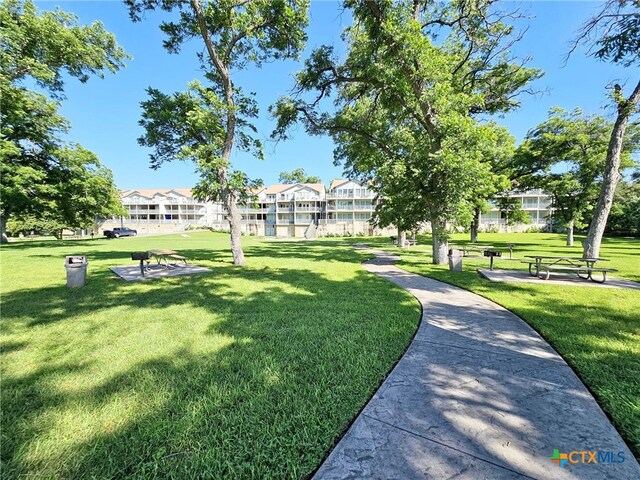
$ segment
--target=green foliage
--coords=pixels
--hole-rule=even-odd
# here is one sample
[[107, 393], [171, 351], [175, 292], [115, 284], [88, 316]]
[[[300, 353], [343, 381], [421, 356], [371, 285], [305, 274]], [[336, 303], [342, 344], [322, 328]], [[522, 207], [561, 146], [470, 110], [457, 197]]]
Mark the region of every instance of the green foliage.
[[[347, 177], [369, 181], [384, 200], [377, 209], [375, 218], [378, 225], [394, 224], [405, 230], [412, 230], [426, 220], [431, 221], [439, 239], [446, 237], [445, 224], [452, 222], [469, 223], [479, 191], [493, 189], [504, 181], [496, 176], [489, 161], [492, 149], [509, 150], [508, 134], [490, 123], [479, 122], [473, 116], [508, 111], [518, 105], [516, 98], [526, 84], [541, 74], [508, 57], [508, 48], [514, 40], [511, 27], [505, 23], [507, 16], [497, 12], [488, 16], [490, 1], [473, 2], [462, 1], [442, 3], [404, 2], [366, 2], [346, 1], [345, 6], [353, 10], [354, 23], [343, 35], [349, 46], [347, 58], [341, 62], [330, 46], [321, 46], [305, 61], [305, 69], [297, 75], [297, 84], [293, 97], [283, 97], [270, 109], [278, 121], [273, 136], [287, 139], [289, 126], [300, 121], [311, 135], [331, 134], [337, 146], [334, 155], [337, 163], [343, 163]], [[333, 95], [335, 102], [323, 110], [324, 101]]]
[[[586, 115], [579, 109], [569, 112], [555, 106], [550, 112], [547, 120], [528, 132], [523, 143], [519, 148], [516, 157], [519, 171], [529, 173], [521, 178], [521, 185], [536, 188], [540, 188], [553, 197], [554, 216], [558, 222], [565, 226], [572, 224], [580, 228], [589, 223], [590, 215], [597, 201], [605, 166], [610, 134], [613, 124], [602, 117], [594, 115]], [[627, 131], [621, 158], [623, 168], [633, 166], [631, 155], [638, 148], [640, 136], [638, 128], [632, 126]], [[558, 173], [565, 166], [567, 171]]]
[[640, 0], [606, 0], [598, 13], [583, 26], [577, 42], [592, 43], [590, 53], [598, 59], [618, 63], [624, 66], [630, 66], [640, 61]]
[[308, 0], [257, 0], [244, 2], [197, 0], [124, 0], [133, 21], [140, 21], [145, 11], [159, 9], [174, 13], [159, 26], [166, 36], [164, 46], [169, 53], [179, 53], [183, 44], [197, 38], [204, 43], [206, 53], [198, 53], [202, 71], [208, 82], [206, 86], [197, 81], [189, 83], [189, 91], [168, 96], [154, 89], [148, 89], [150, 99], [142, 103], [143, 115], [141, 122], [147, 133], [139, 139], [141, 144], [152, 147], [151, 166], [155, 169], [165, 161], [188, 159], [194, 161], [201, 178], [195, 192], [203, 199], [222, 200], [227, 211], [231, 234], [231, 245], [236, 266], [245, 264], [240, 239], [240, 215], [237, 210], [237, 201], [247, 201], [248, 190], [262, 182], [249, 180], [245, 173], [232, 171], [230, 157], [234, 147], [253, 153], [258, 158], [263, 158], [261, 141], [253, 137], [257, 129], [249, 122], [259, 114], [253, 94], [246, 96], [234, 81], [232, 73], [246, 68], [250, 65], [258, 66], [268, 61], [297, 57], [306, 40], [304, 29], [308, 22]]
[[[170, 96], [152, 88], [146, 89], [150, 98], [142, 103], [143, 115], [139, 123], [145, 130], [145, 134], [138, 139], [140, 145], [154, 148], [150, 155], [152, 168], [157, 169], [165, 162], [178, 159], [194, 161], [201, 178], [195, 189], [196, 194], [201, 200], [219, 201], [223, 199], [224, 191], [231, 192], [238, 198], [244, 200], [250, 189], [261, 185], [261, 180], [250, 180], [244, 173], [235, 171], [229, 172], [230, 161], [224, 155], [226, 131], [224, 127], [226, 112], [226, 105], [212, 89], [204, 86], [198, 80], [190, 83], [188, 92], [177, 92]], [[255, 117], [258, 111], [254, 101], [242, 103], [236, 111], [238, 118], [234, 144], [240, 150], [252, 153], [259, 158], [263, 158], [261, 141], [252, 139], [248, 131], [255, 132], [255, 127], [246, 121], [246, 117]]]
[[640, 237], [640, 182], [623, 182], [619, 184], [615, 194], [614, 201], [607, 224], [607, 233], [619, 235], [633, 236]]
[[[3, 104], [0, 113], [1, 134], [0, 172], [2, 179], [0, 186], [0, 215], [4, 220], [12, 216], [38, 218], [45, 222], [54, 221], [71, 228], [83, 227], [90, 223], [95, 215], [104, 216], [121, 212], [118, 194], [109, 171], [101, 165], [95, 155], [76, 144], [68, 144], [60, 138], [70, 129], [67, 120], [58, 113], [59, 99], [63, 96], [64, 74], [73, 76], [84, 82], [92, 75], [103, 76], [105, 71], [116, 72], [128, 57], [115, 42], [115, 38], [98, 23], [88, 26], [78, 26], [76, 16], [60, 11], [39, 13], [32, 2], [9, 0], [0, 5], [0, 30], [2, 35], [0, 89]], [[34, 83], [51, 95], [53, 99], [27, 88], [24, 84]]]
[[61, 94], [64, 86], [63, 73], [85, 82], [92, 76], [104, 77], [105, 70], [114, 73], [124, 66], [123, 60], [130, 58], [116, 42], [115, 37], [104, 29], [100, 21], [86, 26], [79, 26], [77, 16], [57, 9], [53, 12], [38, 12], [32, 0], [5, 0], [0, 9], [0, 34], [2, 38], [2, 47], [0, 51], [0, 62], [3, 66], [2, 81], [13, 84], [21, 83], [27, 79], [33, 80], [41, 87], [52, 93]]
[[290, 172], [281, 172], [279, 176], [279, 182], [283, 184], [311, 183], [322, 183], [321, 177], [315, 176], [308, 176], [303, 168], [297, 168]]
[[508, 193], [496, 197], [496, 202], [501, 214], [504, 215], [507, 225], [512, 226], [519, 223], [530, 223], [531, 220], [528, 213], [522, 209], [522, 203], [520, 199], [511, 197]]
[[26, 236], [31, 234], [32, 231], [35, 235], [57, 235], [57, 232], [65, 228], [65, 225], [54, 219], [44, 218], [41, 216], [36, 217], [32, 215], [27, 215], [20, 217], [13, 217], [7, 221], [6, 230], [12, 236], [16, 237], [21, 233]]

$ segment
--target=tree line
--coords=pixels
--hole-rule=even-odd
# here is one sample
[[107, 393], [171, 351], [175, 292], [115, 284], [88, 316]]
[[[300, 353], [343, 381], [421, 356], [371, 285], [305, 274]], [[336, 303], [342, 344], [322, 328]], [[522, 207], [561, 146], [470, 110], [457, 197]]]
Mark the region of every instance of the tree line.
[[[513, 27], [520, 14], [493, 0], [416, 1], [344, 0], [343, 7], [350, 12], [354, 22], [342, 33], [349, 50], [342, 59], [330, 44], [317, 47], [304, 62], [290, 93], [268, 109], [277, 122], [272, 138], [288, 139], [293, 125], [300, 124], [312, 135], [330, 135], [335, 142], [334, 161], [343, 166], [347, 177], [369, 183], [381, 199], [373, 217], [377, 226], [397, 225], [400, 239], [426, 221], [432, 226], [434, 264], [446, 261], [448, 235], [453, 225], [470, 226], [473, 241], [477, 238], [478, 220], [490, 201], [498, 200], [513, 220], [519, 215], [507, 192], [527, 188], [542, 188], [552, 196], [557, 219], [567, 228], [571, 243], [573, 228], [589, 227], [583, 254], [596, 257], [610, 210], [618, 229], [629, 228], [620, 218], [624, 203], [637, 204], [637, 188], [631, 179], [615, 195], [622, 168], [632, 167], [640, 136], [635, 118], [640, 98], [640, 83], [628, 93], [618, 84], [611, 89], [610, 100], [615, 109], [615, 120], [554, 108], [546, 121], [531, 130], [518, 147], [509, 131], [490, 118], [519, 108], [521, 95], [534, 93], [529, 85], [544, 74], [510, 52], [523, 35]], [[124, 0], [132, 21], [143, 21], [146, 10], [174, 12], [160, 27], [166, 36], [163, 44], [169, 54], [177, 54], [185, 43], [196, 39], [204, 47], [197, 57], [202, 75], [181, 92], [166, 93], [149, 86], [142, 109], [140, 145], [151, 147], [150, 168], [178, 159], [192, 161], [201, 179], [193, 190], [200, 200], [222, 201], [228, 214], [234, 264], [243, 265], [238, 204], [251, 201], [251, 192], [263, 183], [232, 167], [231, 154], [234, 148], [263, 159], [263, 147], [253, 122], [259, 114], [257, 102], [235, 82], [238, 71], [273, 61], [299, 57], [305, 45], [309, 0]], [[40, 217], [68, 226], [84, 226], [93, 216], [118, 213], [119, 203], [111, 175], [91, 152], [59, 139], [69, 123], [56, 112], [63, 95], [62, 71], [83, 81], [122, 68], [128, 55], [100, 25], [78, 26], [76, 17], [61, 11], [38, 13], [31, 1], [9, 0], [1, 5], [2, 51], [2, 187], [0, 205], [3, 233], [7, 219]], [[607, 0], [577, 35], [575, 46], [586, 43], [594, 57], [626, 66], [638, 65], [640, 0]], [[299, 169], [281, 174], [282, 183], [318, 180]], [[35, 81], [49, 96], [28, 89], [26, 80]], [[61, 40], [73, 47], [60, 51]]]

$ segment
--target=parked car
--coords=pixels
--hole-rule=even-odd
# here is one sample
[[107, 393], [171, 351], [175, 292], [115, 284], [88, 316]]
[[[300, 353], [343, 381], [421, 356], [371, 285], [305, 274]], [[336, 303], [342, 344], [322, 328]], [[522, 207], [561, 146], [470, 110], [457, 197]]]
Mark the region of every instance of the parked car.
[[104, 230], [103, 233], [105, 237], [110, 238], [116, 238], [130, 236], [137, 236], [137, 230], [132, 229], [125, 227], [117, 227], [112, 230]]

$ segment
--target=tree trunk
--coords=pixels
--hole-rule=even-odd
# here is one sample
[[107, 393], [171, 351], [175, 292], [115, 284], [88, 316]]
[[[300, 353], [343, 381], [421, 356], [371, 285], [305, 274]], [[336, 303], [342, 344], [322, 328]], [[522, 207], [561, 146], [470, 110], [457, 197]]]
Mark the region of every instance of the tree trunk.
[[241, 240], [241, 216], [238, 209], [236, 198], [232, 195], [229, 194], [226, 207], [228, 212], [228, 216], [230, 227], [230, 232], [231, 248], [235, 266], [240, 266], [244, 265], [245, 261]]
[[4, 216], [0, 216], [0, 244], [7, 244], [8, 242], [8, 238], [6, 234], [6, 220]]
[[397, 246], [401, 248], [405, 248], [406, 246], [406, 232], [404, 231], [399, 227], [398, 226], [397, 233]]
[[619, 96], [616, 100], [618, 104], [618, 114], [612, 131], [607, 153], [605, 168], [599, 199], [586, 237], [583, 243], [583, 257], [588, 258], [597, 258], [600, 253], [600, 246], [613, 201], [614, 195], [620, 176], [619, 170], [624, 137], [630, 116], [640, 101], [640, 81], [628, 99], [621, 98], [621, 92], [617, 91]]
[[446, 222], [438, 218], [431, 220], [432, 232], [432, 250], [433, 264], [441, 265], [448, 263], [448, 241], [446, 233]]
[[189, 0], [195, 14], [200, 32], [205, 44], [209, 57], [222, 81], [225, 93], [225, 101], [227, 108], [226, 115], [227, 119], [224, 144], [221, 157], [222, 165], [218, 167], [218, 177], [222, 192], [223, 202], [227, 208], [231, 234], [231, 247], [234, 265], [242, 266], [245, 262], [241, 241], [241, 216], [237, 207], [237, 200], [235, 194], [228, 185], [227, 169], [230, 164], [230, 158], [234, 141], [236, 122], [237, 124], [236, 111], [233, 95], [233, 86], [228, 67], [223, 56], [218, 54], [215, 44], [211, 40], [204, 15], [199, 0]]
[[573, 246], [574, 242], [574, 222], [572, 219], [567, 225], [567, 232], [566, 245], [569, 246]]
[[478, 232], [480, 220], [481, 209], [477, 206], [474, 211], [474, 216], [470, 228], [470, 243], [477, 243]]

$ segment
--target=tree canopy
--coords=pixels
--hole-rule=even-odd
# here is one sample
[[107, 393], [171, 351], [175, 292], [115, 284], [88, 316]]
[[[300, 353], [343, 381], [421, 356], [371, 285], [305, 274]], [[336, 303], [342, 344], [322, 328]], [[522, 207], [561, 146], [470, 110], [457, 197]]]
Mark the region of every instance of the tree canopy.
[[[555, 106], [549, 113], [549, 119], [529, 131], [516, 156], [516, 162], [523, 164], [522, 169], [532, 172], [523, 179], [523, 184], [530, 187], [541, 188], [552, 197], [556, 223], [566, 227], [568, 232], [567, 245], [573, 244], [573, 226], [580, 228], [588, 225], [599, 194], [607, 153], [613, 123], [600, 116], [586, 115], [579, 109], [569, 112]], [[632, 166], [631, 153], [637, 149], [638, 136], [636, 127], [628, 130], [621, 157], [622, 168]]]
[[[99, 22], [86, 26], [77, 25], [77, 16], [58, 10], [51, 12], [38, 12], [32, 1], [7, 0], [0, 5], [0, 32], [2, 40], [0, 51], [0, 92], [3, 104], [0, 112], [1, 136], [0, 173], [2, 177], [0, 188], [0, 213], [4, 241], [4, 224], [10, 216], [31, 216], [51, 218], [70, 228], [86, 227], [96, 215], [106, 215], [120, 212], [119, 198], [109, 171], [100, 164], [96, 156], [79, 145], [65, 142], [60, 137], [69, 130], [69, 122], [58, 113], [59, 102], [64, 96], [64, 74], [70, 75], [85, 83], [92, 75], [102, 77], [107, 72], [115, 72], [124, 65], [124, 60], [129, 57]], [[34, 83], [42, 90], [43, 94], [30, 88]]]
[[[402, 229], [412, 227], [430, 220], [434, 237], [433, 256], [435, 264], [446, 261], [447, 225], [452, 222], [470, 222], [473, 205], [472, 197], [480, 185], [494, 182], [490, 164], [483, 160], [483, 151], [499, 138], [494, 125], [479, 121], [475, 116], [509, 111], [518, 106], [517, 96], [529, 82], [541, 74], [509, 56], [509, 47], [519, 38], [508, 23], [514, 14], [499, 12], [491, 0], [450, 2], [412, 1], [390, 2], [348, 0], [343, 4], [353, 12], [354, 22], [343, 34], [350, 48], [346, 59], [341, 62], [330, 45], [317, 48], [306, 61], [304, 70], [298, 74], [293, 96], [280, 99], [272, 109], [279, 121], [273, 136], [287, 138], [290, 124], [302, 122], [310, 134], [331, 134], [336, 142], [335, 160], [343, 165], [348, 176], [369, 180], [384, 200], [375, 214], [380, 225], [393, 223]], [[323, 108], [323, 99], [335, 99], [335, 107]]]
[[245, 261], [241, 243], [240, 214], [237, 206], [251, 186], [260, 183], [249, 179], [247, 175], [232, 168], [231, 155], [234, 146], [262, 158], [262, 143], [252, 135], [257, 131], [250, 121], [258, 115], [257, 104], [251, 95], [245, 95], [239, 85], [234, 82], [234, 72], [269, 61], [296, 57], [306, 41], [305, 27], [308, 21], [308, 0], [229, 0], [219, 1], [197, 0], [124, 0], [133, 21], [140, 21], [145, 11], [158, 9], [179, 13], [162, 22], [160, 29], [167, 35], [163, 45], [169, 53], [179, 53], [183, 44], [196, 38], [204, 43], [204, 53], [199, 53], [198, 57], [206, 83], [198, 81], [190, 83], [188, 92], [166, 95], [154, 89], [148, 89], [149, 99], [142, 103], [143, 117], [140, 123], [146, 130], [139, 142], [154, 149], [151, 155], [151, 167], [156, 168], [166, 161], [177, 159], [193, 159], [201, 179], [194, 192], [203, 200], [221, 200], [227, 210], [231, 233], [231, 247], [235, 265], [243, 265]]
[[[587, 21], [579, 33], [575, 45], [583, 43], [590, 47], [590, 53], [598, 59], [628, 66], [640, 64], [640, 0], [607, 0], [592, 18]], [[617, 185], [620, 179], [621, 160], [627, 127], [631, 118], [638, 114], [640, 102], [640, 81], [638, 81], [630, 94], [625, 96], [622, 85], [615, 83], [611, 96], [616, 108], [616, 119], [611, 130], [600, 193], [594, 212], [592, 221], [583, 244], [583, 256], [596, 258], [599, 254], [600, 246], [614, 198]]]
[[281, 172], [279, 175], [279, 182], [283, 184], [310, 183], [322, 183], [321, 178], [317, 176], [307, 175], [304, 168], [297, 168], [290, 172]]

